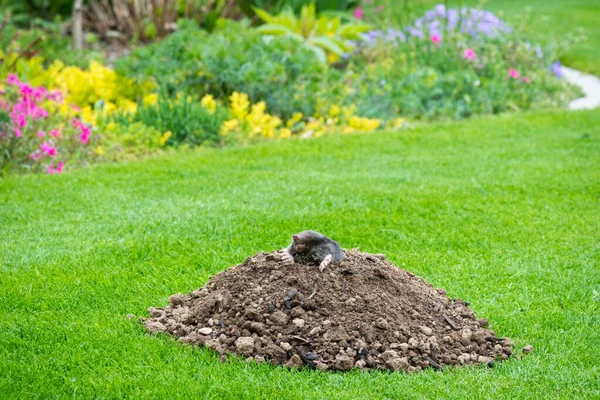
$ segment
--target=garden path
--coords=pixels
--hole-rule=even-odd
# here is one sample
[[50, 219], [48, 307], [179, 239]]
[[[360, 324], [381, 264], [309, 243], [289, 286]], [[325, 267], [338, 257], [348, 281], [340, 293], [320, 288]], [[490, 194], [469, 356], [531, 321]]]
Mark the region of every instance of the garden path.
[[584, 93], [583, 97], [573, 100], [569, 105], [569, 109], [592, 109], [600, 106], [600, 79], [596, 76], [584, 73], [580, 71], [567, 67], [561, 67], [564, 78], [569, 82], [581, 88]]

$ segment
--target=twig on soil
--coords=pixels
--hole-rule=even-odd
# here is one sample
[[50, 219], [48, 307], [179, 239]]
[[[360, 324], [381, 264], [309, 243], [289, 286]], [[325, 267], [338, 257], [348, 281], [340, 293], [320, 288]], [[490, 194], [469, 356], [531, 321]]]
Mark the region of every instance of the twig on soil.
[[306, 343], [311, 343], [310, 340], [300, 337], [300, 336], [291, 335], [288, 337], [292, 338], [302, 341]]
[[316, 293], [316, 289], [313, 289], [312, 293], [307, 297], [307, 299], [311, 299]]
[[484, 338], [486, 339], [486, 340], [494, 343], [503, 342], [504, 342], [506, 338], [500, 338], [492, 336], [488, 336]]
[[303, 353], [299, 347], [300, 346], [294, 346], [294, 349], [298, 355], [299, 355], [303, 362], [313, 368], [315, 368], [315, 366], [313, 362], [307, 358], [305, 354]]
[[451, 327], [455, 330], [459, 330], [459, 328], [455, 323], [447, 314], [443, 314], [444, 319], [446, 320]]
[[442, 365], [441, 365], [430, 357], [430, 356], [425, 355], [424, 357], [429, 363], [433, 368], [439, 369], [443, 369]]

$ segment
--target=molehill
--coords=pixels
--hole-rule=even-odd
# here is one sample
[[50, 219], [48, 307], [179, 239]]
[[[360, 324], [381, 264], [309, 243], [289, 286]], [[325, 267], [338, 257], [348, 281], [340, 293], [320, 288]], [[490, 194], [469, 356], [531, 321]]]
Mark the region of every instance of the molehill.
[[413, 372], [427, 367], [442, 368], [447, 365], [484, 364], [492, 366], [494, 362], [506, 359], [513, 353], [509, 338], [498, 338], [487, 326], [487, 319], [478, 319], [466, 302], [448, 297], [443, 289], [436, 289], [421, 278], [392, 264], [383, 255], [344, 250], [345, 258], [339, 265], [328, 266], [322, 274], [317, 267], [298, 264], [284, 265], [279, 253], [260, 253], [212, 277], [205, 286], [188, 294], [175, 294], [169, 298], [169, 304], [163, 308], [149, 308], [150, 318], [141, 320], [151, 333], [165, 332], [172, 335], [182, 342], [205, 346], [218, 352], [223, 360], [230, 352], [258, 362], [269, 361], [273, 364], [301, 368], [311, 367], [323, 370], [343, 370], [371, 368]]

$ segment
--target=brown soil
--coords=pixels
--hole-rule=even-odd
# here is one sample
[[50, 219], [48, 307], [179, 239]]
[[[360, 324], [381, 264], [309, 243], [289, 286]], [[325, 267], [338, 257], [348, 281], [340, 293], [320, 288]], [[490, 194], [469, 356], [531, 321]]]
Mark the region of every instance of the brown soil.
[[324, 370], [333, 369], [371, 368], [413, 371], [428, 367], [441, 368], [448, 365], [493, 363], [507, 358], [512, 354], [510, 339], [497, 337], [487, 326], [487, 319], [478, 319], [467, 303], [447, 297], [444, 290], [436, 289], [422, 278], [395, 266], [383, 256], [345, 250], [345, 259], [338, 265], [330, 266], [321, 274], [317, 267], [298, 264], [283, 266], [278, 253], [261, 253], [247, 259], [241, 264], [213, 276], [205, 286], [186, 295], [172, 295], [166, 308], [148, 308], [151, 318], [145, 321], [146, 328], [153, 333], [162, 332], [172, 334], [182, 342], [203, 345], [220, 353], [223, 359], [228, 352], [259, 362], [267, 360], [274, 364], [300, 368], [308, 366]]

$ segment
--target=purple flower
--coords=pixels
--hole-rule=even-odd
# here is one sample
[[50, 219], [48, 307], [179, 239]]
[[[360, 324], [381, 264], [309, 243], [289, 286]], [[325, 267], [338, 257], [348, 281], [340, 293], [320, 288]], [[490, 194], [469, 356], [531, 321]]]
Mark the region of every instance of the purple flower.
[[561, 65], [560, 61], [557, 60], [552, 64], [550, 68], [557, 78], [562, 78], [563, 74], [561, 69]]
[[540, 46], [537, 46], [535, 49], [537, 57], [539, 58], [543, 58], [543, 52]]
[[400, 41], [404, 41], [417, 38], [417, 39], [434, 36], [440, 38], [444, 36], [446, 31], [451, 34], [457, 32], [463, 33], [476, 39], [484, 37], [496, 37], [503, 33], [512, 31], [495, 15], [489, 11], [463, 7], [459, 9], [455, 8], [447, 9], [444, 4], [437, 4], [434, 9], [428, 11], [421, 17], [415, 20], [412, 25], [400, 30], [388, 29], [385, 36], [382, 31], [376, 30], [367, 33], [363, 35], [363, 39], [367, 46], [374, 46], [380, 38], [395, 45]]
[[418, 38], [424, 37], [424, 35], [423, 31], [420, 30], [412, 27], [409, 27], [408, 30], [408, 34], [411, 36], [416, 37], [420, 37]]
[[440, 17], [445, 18], [446, 16], [446, 8], [444, 4], [439, 4], [435, 6], [435, 11]]
[[458, 10], [454, 9], [450, 9], [448, 12], [448, 19], [447, 30], [449, 31], [455, 31], [458, 24], [459, 19], [459, 15]]

